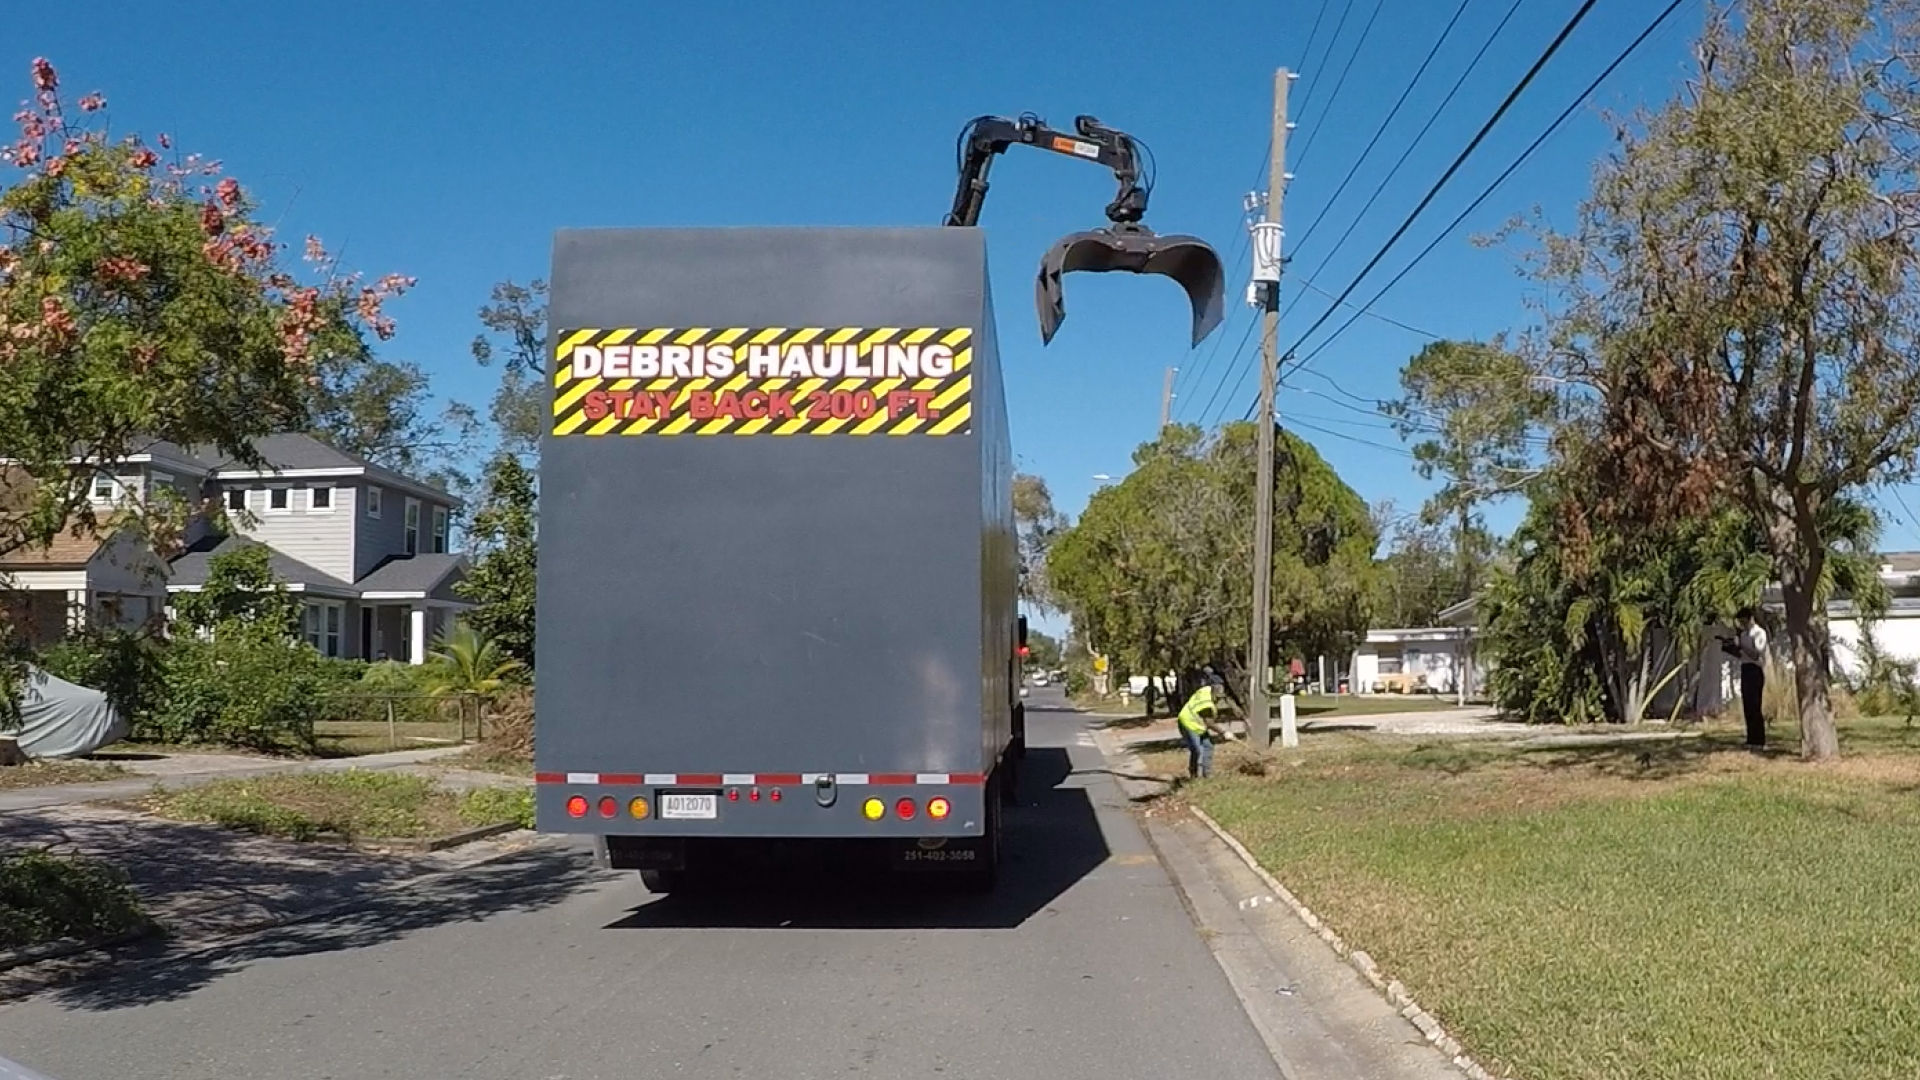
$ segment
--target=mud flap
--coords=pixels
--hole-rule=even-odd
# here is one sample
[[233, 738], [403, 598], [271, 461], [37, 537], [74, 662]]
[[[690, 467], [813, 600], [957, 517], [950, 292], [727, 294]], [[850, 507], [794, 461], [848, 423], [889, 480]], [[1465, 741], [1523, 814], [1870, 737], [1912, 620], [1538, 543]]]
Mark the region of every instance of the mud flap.
[[1174, 279], [1187, 292], [1192, 310], [1192, 344], [1198, 346], [1224, 319], [1225, 275], [1223, 263], [1215, 250], [1203, 240], [1189, 235], [1158, 235], [1137, 224], [1119, 224], [1106, 228], [1073, 233], [1061, 239], [1044, 255], [1036, 282], [1036, 304], [1043, 343], [1049, 343], [1065, 317], [1061, 279], [1066, 272], [1125, 272], [1164, 275]]

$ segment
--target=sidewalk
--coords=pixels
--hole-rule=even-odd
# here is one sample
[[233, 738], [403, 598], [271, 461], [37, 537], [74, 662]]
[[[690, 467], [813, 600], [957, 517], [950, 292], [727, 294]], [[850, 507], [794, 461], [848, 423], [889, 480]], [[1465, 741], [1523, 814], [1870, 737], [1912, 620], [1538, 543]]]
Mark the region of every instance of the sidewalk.
[[154, 761], [126, 762], [130, 774], [126, 779], [82, 784], [55, 784], [0, 792], [0, 815], [51, 807], [141, 797], [158, 782], [177, 790], [221, 780], [287, 773], [342, 771], [348, 769], [388, 769], [415, 766], [459, 753], [467, 747], [452, 746], [320, 760], [308, 759], [289, 761], [239, 755], [193, 754], [169, 755]]

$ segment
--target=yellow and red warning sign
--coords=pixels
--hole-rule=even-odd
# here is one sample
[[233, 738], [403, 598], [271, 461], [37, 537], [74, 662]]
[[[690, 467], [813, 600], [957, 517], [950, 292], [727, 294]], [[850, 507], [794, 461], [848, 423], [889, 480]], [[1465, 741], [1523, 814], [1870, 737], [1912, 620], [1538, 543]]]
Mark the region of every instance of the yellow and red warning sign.
[[571, 328], [559, 332], [553, 370], [553, 434], [558, 435], [830, 435], [947, 435], [970, 433], [972, 329], [947, 327], [697, 328]]

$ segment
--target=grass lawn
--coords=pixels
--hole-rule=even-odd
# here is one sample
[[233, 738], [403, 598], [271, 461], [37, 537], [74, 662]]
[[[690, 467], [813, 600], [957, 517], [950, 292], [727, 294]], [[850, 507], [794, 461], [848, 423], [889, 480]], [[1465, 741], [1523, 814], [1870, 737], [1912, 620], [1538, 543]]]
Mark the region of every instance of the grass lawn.
[[396, 723], [391, 730], [384, 721], [320, 721], [315, 726], [319, 757], [344, 757], [456, 744], [460, 741], [458, 725], [451, 723], [427, 722]]
[[274, 776], [229, 780], [180, 791], [159, 793], [140, 804], [143, 810], [179, 820], [213, 823], [240, 830], [301, 840], [333, 839], [350, 840], [415, 839], [449, 835], [487, 825], [511, 821], [531, 828], [532, 808], [530, 790], [481, 789], [463, 794], [445, 790], [426, 777], [395, 772], [350, 770], [336, 773]]
[[46, 761], [14, 766], [0, 767], [0, 790], [37, 787], [49, 785], [100, 782], [124, 778], [127, 774], [125, 769], [117, 764], [81, 761]]
[[[390, 729], [384, 721], [320, 721], [315, 724], [316, 746], [313, 756], [332, 759], [459, 744], [459, 726], [451, 722], [399, 722]], [[303, 756], [292, 752], [276, 754], [261, 750], [210, 743], [149, 743], [127, 740], [102, 749], [102, 755], [200, 753], [251, 756], [266, 758]]]
[[[1222, 751], [1220, 775], [1181, 790], [1249, 845], [1264, 864], [1354, 947], [1367, 950], [1490, 1068], [1502, 1063], [1527, 1080], [1803, 1080], [1907, 1080], [1920, 1075], [1920, 727], [1870, 719], [1842, 724], [1843, 762], [1815, 767], [1796, 761], [1797, 733], [1781, 727], [1770, 734], [1777, 748], [1763, 756], [1746, 752], [1728, 726], [1677, 742], [1523, 750], [1497, 744], [1329, 736], [1307, 738], [1265, 777], [1234, 771], [1245, 750]], [[1184, 772], [1183, 754], [1153, 759], [1157, 771]]]

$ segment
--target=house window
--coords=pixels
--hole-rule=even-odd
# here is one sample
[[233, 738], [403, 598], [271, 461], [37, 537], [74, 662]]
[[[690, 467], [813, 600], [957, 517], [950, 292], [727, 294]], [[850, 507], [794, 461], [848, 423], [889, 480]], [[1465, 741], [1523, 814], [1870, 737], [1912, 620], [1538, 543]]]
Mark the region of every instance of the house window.
[[382, 499], [383, 489], [373, 486], [368, 486], [365, 491], [366, 517], [377, 519], [382, 518]]
[[1402, 673], [1403, 667], [1402, 657], [1398, 655], [1380, 655], [1377, 660], [1377, 672], [1383, 675], [1396, 674]]
[[330, 602], [311, 602], [305, 609], [305, 639], [326, 657], [338, 657], [342, 655], [342, 627], [344, 619], [344, 605]]
[[229, 488], [226, 493], [226, 504], [228, 509], [232, 511], [242, 511], [246, 509], [247, 501], [247, 490], [242, 488]]
[[308, 488], [309, 496], [309, 509], [313, 511], [327, 512], [332, 510], [333, 506], [332, 496], [333, 488], [329, 486], [317, 486]]
[[170, 474], [159, 472], [151, 473], [149, 487], [150, 497], [162, 489], [172, 489], [174, 484], [174, 477]]
[[446, 507], [435, 507], [433, 511], [433, 517], [432, 552], [437, 553], [445, 553], [448, 549], [449, 514]]
[[290, 489], [286, 487], [272, 487], [267, 490], [268, 497], [267, 506], [269, 511], [290, 512]]
[[116, 498], [118, 486], [114, 477], [109, 474], [99, 474], [94, 477], [90, 493], [90, 500], [95, 503], [112, 503]]
[[420, 514], [421, 506], [418, 500], [409, 497], [405, 502], [404, 519], [404, 550], [409, 557], [419, 553]]

